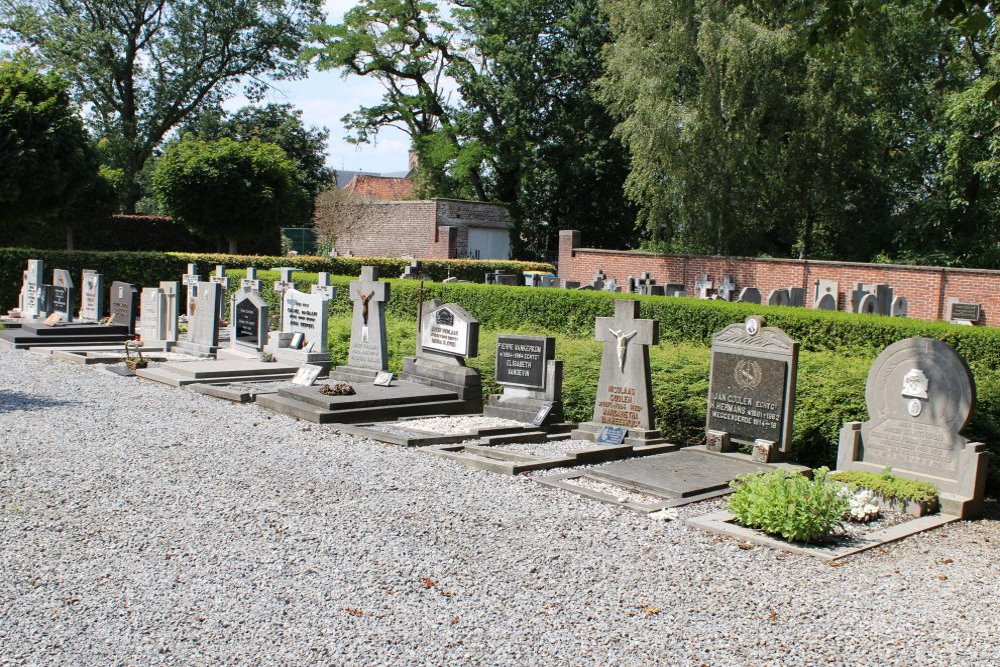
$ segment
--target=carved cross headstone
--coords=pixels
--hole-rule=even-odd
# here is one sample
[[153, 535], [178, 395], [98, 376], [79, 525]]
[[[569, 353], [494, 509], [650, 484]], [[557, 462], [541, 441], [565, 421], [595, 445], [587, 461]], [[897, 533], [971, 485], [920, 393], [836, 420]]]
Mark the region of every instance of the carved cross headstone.
[[313, 294], [321, 294], [325, 300], [332, 301], [335, 297], [337, 288], [330, 283], [330, 274], [327, 272], [319, 272], [316, 284], [311, 285], [310, 292]]
[[189, 320], [192, 316], [195, 308], [194, 304], [197, 297], [197, 284], [201, 281], [201, 277], [197, 272], [196, 264], [190, 262], [187, 266], [187, 273], [182, 276], [182, 284], [186, 286], [187, 290], [186, 309], [186, 315]]
[[[229, 288], [230, 282], [229, 278], [226, 274], [226, 269], [224, 265], [216, 265], [215, 274], [210, 277], [210, 281], [220, 285], [223, 296]], [[219, 300], [219, 317], [220, 321], [225, 319], [225, 304], [226, 300], [224, 297]]]
[[253, 292], [259, 292], [261, 288], [261, 282], [257, 277], [257, 269], [254, 267], [248, 267], [246, 270], [246, 274], [245, 278], [241, 279], [240, 285], [242, 290]]
[[652, 288], [656, 283], [656, 281], [649, 272], [643, 272], [639, 277], [637, 284], [637, 289], [638, 293], [648, 295], [652, 293]]
[[595, 339], [604, 343], [593, 422], [621, 426], [632, 429], [653, 430], [651, 378], [648, 346], [658, 344], [658, 321], [650, 319], [638, 319], [640, 303], [634, 300], [615, 300], [615, 316], [596, 318]]
[[349, 283], [350, 298], [353, 303], [351, 338], [348, 359], [348, 366], [380, 370], [387, 370], [387, 344], [385, 326], [385, 308], [390, 295], [390, 288], [389, 284], [379, 280], [376, 266], [363, 266], [359, 280]]
[[284, 296], [287, 291], [295, 288], [294, 282], [292, 276], [298, 269], [291, 267], [277, 267], [280, 275], [278, 280], [273, 283], [273, 291], [279, 295], [281, 303], [280, 311], [279, 315], [282, 321], [284, 320]]
[[728, 301], [732, 301], [732, 295], [736, 290], [736, 284], [729, 275], [726, 275], [718, 288], [718, 293], [722, 300]]
[[593, 289], [598, 290], [603, 290], [605, 282], [607, 278], [603, 271], [599, 269], [592, 277], [592, 284]]
[[703, 299], [709, 299], [709, 292], [713, 287], [713, 282], [709, 280], [707, 274], [703, 273], [695, 283], [695, 287], [698, 291], [698, 298]]

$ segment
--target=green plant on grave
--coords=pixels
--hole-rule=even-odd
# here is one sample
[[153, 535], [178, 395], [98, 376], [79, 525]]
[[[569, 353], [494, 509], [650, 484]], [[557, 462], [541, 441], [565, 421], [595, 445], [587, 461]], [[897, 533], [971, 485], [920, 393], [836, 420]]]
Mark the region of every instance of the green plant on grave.
[[813, 480], [798, 474], [790, 475], [781, 470], [741, 477], [731, 483], [734, 491], [729, 501], [729, 509], [735, 516], [738, 524], [751, 528], [756, 528], [794, 542], [815, 542], [832, 533], [850, 507], [848, 499], [839, 493], [840, 485], [832, 483], [827, 479], [829, 471], [826, 467], [815, 469]]
[[830, 479], [846, 484], [853, 491], [861, 488], [868, 489], [889, 501], [912, 501], [925, 505], [936, 506], [938, 501], [938, 489], [929, 483], [897, 477], [891, 473], [891, 469], [887, 468], [879, 473], [860, 471], [841, 471], [830, 474]]

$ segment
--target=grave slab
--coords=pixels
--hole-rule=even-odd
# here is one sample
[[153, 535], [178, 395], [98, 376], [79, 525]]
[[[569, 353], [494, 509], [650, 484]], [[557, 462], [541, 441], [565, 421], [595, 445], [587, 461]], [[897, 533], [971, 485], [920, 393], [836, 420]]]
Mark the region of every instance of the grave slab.
[[0, 330], [0, 348], [21, 349], [45, 346], [89, 346], [107, 344], [122, 344], [132, 337], [127, 326], [115, 325], [102, 325], [94, 323], [60, 323], [54, 326], [48, 326], [37, 320], [23, 321], [21, 328]]

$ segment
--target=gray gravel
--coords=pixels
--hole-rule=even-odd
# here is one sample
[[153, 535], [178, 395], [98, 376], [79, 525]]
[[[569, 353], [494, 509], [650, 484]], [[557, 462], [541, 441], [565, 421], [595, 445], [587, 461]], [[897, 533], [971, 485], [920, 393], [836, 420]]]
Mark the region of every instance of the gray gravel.
[[399, 447], [358, 439], [270, 413], [255, 405], [239, 405], [145, 381], [105, 376], [89, 368], [5, 350], [0, 358], [0, 664], [194, 664], [243, 662], [301, 664], [616, 664], [641, 665], [846, 664], [960, 665], [1000, 663], [996, 632], [1000, 579], [996, 573], [1000, 521], [992, 503], [989, 519], [952, 525], [845, 561], [840, 567], [760, 547], [742, 550], [737, 542], [542, 487], [528, 478], [489, 474]]

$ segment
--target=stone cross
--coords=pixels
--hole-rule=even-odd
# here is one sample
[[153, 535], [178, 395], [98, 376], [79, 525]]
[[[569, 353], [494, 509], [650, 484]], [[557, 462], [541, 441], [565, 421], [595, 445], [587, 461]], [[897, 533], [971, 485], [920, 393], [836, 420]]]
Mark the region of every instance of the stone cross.
[[330, 284], [330, 274], [327, 272], [320, 272], [318, 275], [318, 283], [312, 285], [310, 290], [312, 294], [319, 294], [323, 296], [325, 300], [332, 301], [336, 295], [336, 286]]
[[241, 280], [241, 289], [244, 291], [255, 292], [259, 293], [261, 286], [261, 282], [257, 277], [257, 269], [254, 267], [248, 267], [246, 270], [246, 277]]
[[280, 316], [283, 322], [285, 317], [284, 308], [284, 294], [287, 290], [296, 288], [291, 276], [299, 269], [292, 267], [280, 267], [277, 269], [280, 273], [279, 280], [273, 283], [273, 291], [279, 295], [281, 299]]
[[201, 277], [197, 272], [196, 264], [190, 262], [187, 266], [187, 273], [182, 276], [182, 284], [187, 287], [186, 312], [186, 317], [190, 320], [194, 311], [194, 304], [197, 297], [198, 282], [201, 282]]
[[599, 269], [592, 277], [592, 285], [595, 290], [603, 290], [605, 282], [607, 279], [607, 275], [603, 271]]
[[615, 300], [615, 316], [596, 318], [595, 339], [604, 343], [594, 418], [595, 422], [648, 430], [653, 430], [653, 415], [651, 409], [651, 382], [648, 346], [658, 344], [658, 321], [649, 319], [638, 319], [640, 302], [632, 300]]
[[[210, 277], [209, 281], [220, 285], [223, 296], [230, 286], [230, 282], [229, 278], [226, 274], [226, 269], [224, 265], [216, 265], [215, 274]], [[220, 321], [225, 319], [226, 312], [225, 297], [219, 299], [219, 317]]]
[[708, 299], [709, 297], [708, 292], [713, 288], [713, 282], [709, 280], [707, 274], [703, 273], [695, 283], [695, 287], [698, 291], [699, 297], [701, 299]]
[[732, 301], [732, 295], [736, 290], [736, 284], [729, 275], [726, 275], [718, 288], [718, 293], [723, 301]]
[[390, 295], [389, 284], [378, 280], [378, 272], [374, 266], [363, 266], [359, 280], [353, 281], [349, 284], [349, 297], [353, 304], [351, 339], [348, 358], [348, 366], [380, 370], [387, 370], [387, 346], [385, 326], [385, 307]]

